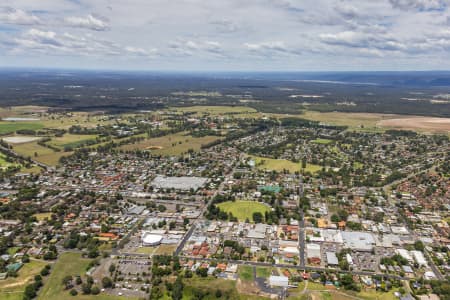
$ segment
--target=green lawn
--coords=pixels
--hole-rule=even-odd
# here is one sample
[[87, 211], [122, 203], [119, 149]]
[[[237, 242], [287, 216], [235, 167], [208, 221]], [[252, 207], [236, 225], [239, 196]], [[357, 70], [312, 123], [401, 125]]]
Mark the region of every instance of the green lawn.
[[252, 222], [252, 217], [254, 212], [259, 212], [263, 214], [263, 215], [271, 209], [266, 205], [258, 202], [252, 201], [237, 201], [233, 202], [228, 200], [227, 202], [219, 203], [217, 206], [222, 210], [226, 212], [230, 212], [241, 221], [245, 221], [247, 217]]
[[253, 279], [253, 267], [249, 266], [239, 266], [238, 273], [240, 279], [244, 281], [252, 281]]

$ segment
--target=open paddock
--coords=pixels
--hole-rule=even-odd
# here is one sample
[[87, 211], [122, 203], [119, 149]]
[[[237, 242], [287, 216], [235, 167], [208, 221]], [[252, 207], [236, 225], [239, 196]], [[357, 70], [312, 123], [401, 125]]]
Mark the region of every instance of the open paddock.
[[411, 130], [423, 132], [436, 133], [450, 133], [450, 118], [424, 117], [403, 117], [401, 118], [396, 118], [383, 120], [378, 122], [377, 125], [384, 128], [393, 128], [398, 129]]

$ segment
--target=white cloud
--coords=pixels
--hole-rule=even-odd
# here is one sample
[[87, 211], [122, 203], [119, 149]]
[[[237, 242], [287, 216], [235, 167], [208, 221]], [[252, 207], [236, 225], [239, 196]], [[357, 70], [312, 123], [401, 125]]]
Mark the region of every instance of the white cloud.
[[103, 17], [97, 16], [91, 14], [85, 17], [66, 17], [64, 20], [65, 24], [72, 27], [83, 28], [98, 31], [104, 31], [109, 29], [109, 25], [107, 19]]
[[282, 54], [289, 55], [287, 54], [295, 55], [299, 55], [300, 53], [297, 49], [291, 48], [286, 45], [284, 41], [268, 41], [270, 42], [252, 43], [244, 43], [244, 47], [251, 52], [255, 54], [265, 56], [272, 56]]
[[169, 42], [169, 48], [173, 50], [177, 55], [184, 56], [191, 56], [198, 52], [207, 52], [207, 53], [220, 55], [223, 51], [222, 46], [219, 42], [215, 41], [196, 41], [190, 40], [178, 39], [173, 41]]
[[0, 8], [0, 23], [12, 24], [19, 25], [36, 25], [41, 23], [41, 20], [36, 16], [25, 11], [20, 9], [16, 9], [9, 7], [2, 7], [4, 8]]
[[30, 54], [33, 52], [50, 55], [66, 55], [101, 56], [113, 56], [122, 55], [141, 56], [152, 57], [156, 55], [157, 49], [146, 50], [142, 48], [131, 46], [123, 46], [120, 44], [106, 40], [96, 38], [90, 34], [82, 35], [75, 35], [67, 32], [60, 34], [53, 31], [46, 31], [33, 28], [22, 35], [12, 40], [11, 43], [15, 47], [11, 50], [15, 54], [26, 53]]
[[445, 0], [389, 0], [393, 7], [405, 10], [410, 10], [414, 9], [419, 10], [440, 10], [447, 6]]

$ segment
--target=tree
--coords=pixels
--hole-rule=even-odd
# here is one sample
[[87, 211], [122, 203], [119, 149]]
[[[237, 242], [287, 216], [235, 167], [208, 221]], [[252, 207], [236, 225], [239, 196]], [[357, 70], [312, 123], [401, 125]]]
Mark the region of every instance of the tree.
[[172, 298], [172, 299], [177, 300], [181, 300], [183, 295], [183, 284], [181, 276], [178, 276], [176, 280], [173, 285]]
[[109, 272], [112, 273], [116, 270], [116, 266], [113, 264], [112, 263], [109, 267]]
[[91, 285], [87, 283], [83, 283], [81, 287], [83, 294], [90, 294], [91, 292]]
[[78, 293], [76, 289], [72, 289], [70, 292], [70, 295], [75, 296], [78, 294]]
[[263, 216], [261, 212], [254, 212], [252, 216], [254, 222], [257, 223], [262, 223], [263, 219]]
[[100, 290], [98, 286], [92, 286], [91, 290], [91, 294], [96, 295], [100, 293]]
[[415, 251], [416, 250], [421, 251], [423, 252], [425, 248], [425, 247], [422, 241], [416, 241], [414, 244]]
[[102, 280], [102, 285], [104, 288], [108, 288], [112, 287], [113, 283], [111, 279], [112, 278], [107, 277], [103, 277]]

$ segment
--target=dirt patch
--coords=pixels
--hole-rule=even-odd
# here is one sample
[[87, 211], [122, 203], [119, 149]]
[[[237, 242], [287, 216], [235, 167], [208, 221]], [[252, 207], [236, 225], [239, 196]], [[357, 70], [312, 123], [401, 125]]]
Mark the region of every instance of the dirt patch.
[[270, 298], [271, 295], [263, 292], [259, 289], [257, 285], [254, 281], [250, 282], [243, 282], [242, 280], [238, 279], [237, 281], [236, 288], [239, 294], [256, 295], [258, 296]]
[[153, 146], [149, 146], [145, 149], [150, 150], [160, 150], [164, 148], [161, 146], [151, 145]]
[[15, 144], [32, 142], [41, 139], [41, 137], [25, 136], [10, 136], [12, 137], [7, 137], [3, 138], [4, 141], [8, 143]]
[[434, 133], [441, 132], [450, 132], [450, 118], [423, 117], [407, 117], [405, 118], [397, 118], [382, 120], [377, 123], [377, 126], [394, 128], [398, 129], [415, 130]]

